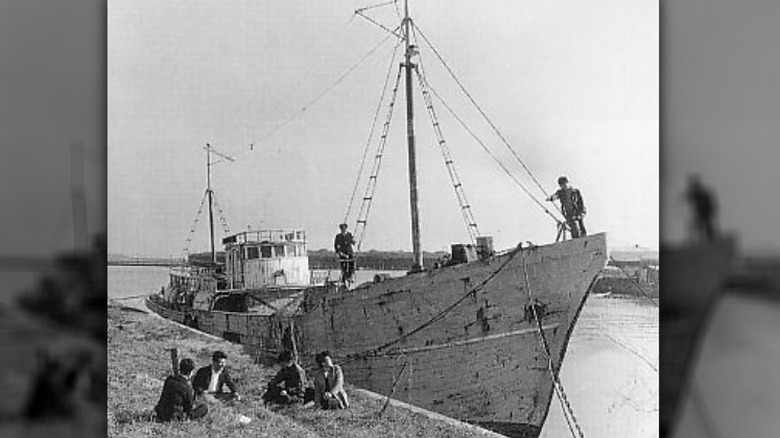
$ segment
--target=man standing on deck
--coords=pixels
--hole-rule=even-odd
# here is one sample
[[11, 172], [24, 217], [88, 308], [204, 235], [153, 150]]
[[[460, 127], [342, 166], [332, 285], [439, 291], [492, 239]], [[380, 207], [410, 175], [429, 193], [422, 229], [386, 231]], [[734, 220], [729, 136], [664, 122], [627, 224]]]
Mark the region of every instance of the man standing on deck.
[[713, 240], [716, 234], [716, 228], [714, 222], [714, 217], [717, 211], [717, 205], [713, 195], [702, 183], [697, 175], [691, 175], [689, 179], [686, 197], [693, 211], [692, 230], [694, 235], [698, 235], [701, 240]]
[[[227, 355], [221, 351], [215, 351], [212, 356], [212, 364], [199, 369], [193, 379], [193, 387], [196, 394], [200, 396], [204, 394], [222, 400], [229, 400], [233, 399], [239, 402], [240, 398], [235, 385], [226, 366]], [[223, 392], [223, 386], [227, 386], [231, 392], [227, 393]]]
[[340, 265], [342, 273], [342, 281], [346, 281], [350, 279], [354, 273], [355, 267], [354, 254], [353, 250], [354, 240], [353, 236], [347, 229], [347, 223], [343, 223], [339, 225], [340, 231], [335, 237], [334, 244], [334, 249], [340, 261]]
[[586, 210], [582, 196], [579, 190], [570, 186], [567, 177], [562, 176], [557, 179], [560, 188], [546, 200], [548, 201], [559, 200], [561, 204], [561, 209], [571, 232], [572, 238], [583, 237], [587, 235], [583, 220]]

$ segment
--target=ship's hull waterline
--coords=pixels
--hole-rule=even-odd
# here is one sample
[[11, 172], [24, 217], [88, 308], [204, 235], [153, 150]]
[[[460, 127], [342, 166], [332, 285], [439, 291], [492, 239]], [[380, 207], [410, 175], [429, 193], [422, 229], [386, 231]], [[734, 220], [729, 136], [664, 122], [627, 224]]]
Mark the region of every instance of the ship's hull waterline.
[[332, 285], [287, 291], [284, 311], [248, 313], [212, 311], [175, 311], [151, 299], [146, 301], [150, 308], [165, 317], [182, 322], [196, 318], [201, 330], [235, 341], [270, 350], [295, 347], [305, 364], [309, 363], [313, 354], [322, 350], [329, 350], [351, 384], [445, 415], [515, 437], [538, 437], [548, 412], [553, 392], [552, 374], [560, 369], [573, 328], [589, 291], [607, 259], [606, 237], [603, 233], [549, 245], [514, 250], [491, 258], [362, 285], [350, 290]]

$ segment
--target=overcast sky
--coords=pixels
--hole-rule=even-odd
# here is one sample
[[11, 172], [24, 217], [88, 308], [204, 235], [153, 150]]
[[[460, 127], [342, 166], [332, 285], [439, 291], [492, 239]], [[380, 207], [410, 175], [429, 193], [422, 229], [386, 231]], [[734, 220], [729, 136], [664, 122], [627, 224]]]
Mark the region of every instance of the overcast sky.
[[667, 2], [663, 11], [663, 55], [662, 120], [664, 133], [662, 155], [662, 227], [664, 240], [678, 240], [684, 235], [686, 210], [680, 199], [688, 174], [696, 173], [715, 190], [721, 209], [721, 224], [727, 231], [738, 234], [743, 249], [748, 252], [780, 251], [780, 209], [777, 202], [777, 178], [780, 161], [780, 27], [780, 3], [775, 1], [751, 0], [736, 2], [725, 0], [685, 0]]
[[[136, 1], [109, 2], [109, 160], [109, 251], [134, 254], [181, 255], [205, 188], [205, 142], [237, 160], [212, 167], [216, 195], [232, 232], [252, 227], [301, 227], [307, 230], [311, 249], [330, 247], [339, 222], [343, 221], [394, 46], [391, 38], [330, 91], [284, 127], [276, 129], [334, 83], [385, 38], [387, 32], [351, 13], [369, 1], [230, 2]], [[612, 245], [658, 247], [659, 38], [658, 3], [648, 0], [583, 2], [568, 0], [540, 2], [411, 1], [411, 17], [549, 193], [555, 189], [557, 176], [565, 175], [582, 190], [589, 210], [586, 222], [590, 232], [607, 231]], [[468, 135], [439, 102], [433, 102], [482, 235], [493, 235], [498, 248], [512, 247], [520, 241], [551, 242], [555, 237], [555, 224]], [[423, 104], [418, 99], [416, 118], [423, 249], [439, 250], [469, 239]], [[363, 249], [411, 249], [403, 105], [399, 96]], [[426, 44], [421, 42], [421, 57], [429, 82], [520, 180], [541, 200], [542, 194], [465, 99]], [[390, 6], [366, 12], [391, 28], [396, 25], [395, 9]], [[192, 249], [206, 249], [206, 216], [200, 216]], [[357, 205], [347, 223], [354, 227]]]
[[5, 0], [0, 3], [0, 137], [3, 155], [0, 161], [0, 201], [3, 205], [0, 216], [0, 255], [48, 256], [54, 252], [73, 250], [75, 246], [71, 189], [71, 150], [74, 145], [83, 148], [84, 183], [86, 187], [87, 227], [90, 235], [106, 231], [106, 197], [105, 174], [106, 170], [105, 89], [105, 9], [97, 0], [76, 0], [65, 2], [52, 2], [41, 0]]

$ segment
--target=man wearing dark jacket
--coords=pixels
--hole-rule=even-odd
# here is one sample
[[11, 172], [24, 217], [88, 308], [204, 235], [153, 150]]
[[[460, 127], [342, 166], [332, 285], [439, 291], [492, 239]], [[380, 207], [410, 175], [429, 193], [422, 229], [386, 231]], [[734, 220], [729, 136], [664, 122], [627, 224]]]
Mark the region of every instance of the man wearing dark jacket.
[[283, 351], [279, 357], [279, 361], [283, 366], [273, 379], [267, 384], [267, 391], [263, 394], [263, 399], [266, 404], [272, 403], [288, 405], [302, 402], [304, 398], [306, 381], [305, 372], [301, 366], [297, 364], [293, 355], [290, 351]]
[[[193, 387], [195, 392], [198, 396], [205, 394], [211, 395], [219, 399], [228, 400], [230, 399], [241, 400], [235, 385], [226, 366], [227, 355], [221, 351], [215, 351], [212, 356], [212, 364], [201, 368], [196, 373], [193, 380]], [[223, 386], [227, 386], [231, 393], [223, 392]]]
[[334, 237], [334, 249], [336, 254], [339, 258], [342, 274], [342, 281], [348, 281], [352, 276], [355, 269], [355, 264], [353, 246], [355, 243], [353, 235], [347, 230], [348, 227], [346, 223], [339, 224], [340, 232]]
[[183, 359], [179, 365], [179, 374], [171, 375], [165, 380], [161, 396], [157, 404], [154, 409], [157, 421], [161, 422], [176, 421], [180, 421], [188, 419], [196, 419], [204, 416], [207, 412], [208, 408], [203, 403], [195, 407], [195, 401], [194, 392], [189, 380], [195, 367], [194, 363], [192, 359]]
[[562, 176], [558, 179], [559, 189], [554, 194], [547, 199], [547, 201], [559, 200], [561, 204], [561, 210], [570, 229], [572, 238], [585, 237], [587, 234], [584, 224], [583, 218], [586, 212], [582, 195], [580, 190], [570, 186], [567, 177]]

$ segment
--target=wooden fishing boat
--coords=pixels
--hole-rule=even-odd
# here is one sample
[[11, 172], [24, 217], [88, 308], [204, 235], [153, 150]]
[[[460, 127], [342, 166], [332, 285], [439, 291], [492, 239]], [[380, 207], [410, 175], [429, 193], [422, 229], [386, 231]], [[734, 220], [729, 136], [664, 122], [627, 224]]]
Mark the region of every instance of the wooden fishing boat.
[[[412, 245], [414, 254], [409, 273], [396, 279], [378, 276], [372, 281], [357, 285], [343, 281], [315, 281], [308, 267], [306, 231], [298, 229], [246, 231], [223, 237], [225, 263], [217, 263], [214, 246], [213, 218], [210, 214], [212, 260], [204, 265], [191, 265], [171, 271], [170, 282], [161, 292], [147, 297], [148, 308], [163, 316], [262, 351], [292, 350], [304, 365], [311, 364], [315, 352], [329, 350], [351, 384], [513, 437], [538, 437], [547, 416], [553, 393], [561, 391], [558, 376], [573, 328], [590, 289], [607, 260], [606, 234], [601, 233], [544, 245], [522, 245], [503, 251], [494, 251], [491, 237], [480, 235], [442, 137], [438, 137], [472, 242], [453, 245], [452, 260], [436, 269], [423, 268], [417, 200], [415, 145], [412, 98], [413, 74], [420, 73], [412, 59], [420, 53], [411, 40], [412, 21], [405, 7], [405, 16], [396, 31], [406, 50], [398, 77], [405, 73]], [[362, 207], [355, 223], [356, 236], [365, 228], [389, 125], [388, 116]], [[430, 116], [435, 119], [425, 79], [419, 79]], [[388, 107], [394, 108], [397, 82]], [[212, 198], [209, 173], [208, 200]]]

